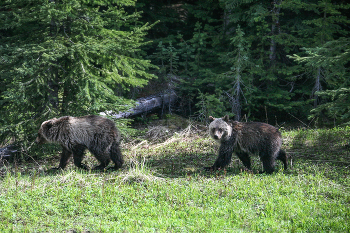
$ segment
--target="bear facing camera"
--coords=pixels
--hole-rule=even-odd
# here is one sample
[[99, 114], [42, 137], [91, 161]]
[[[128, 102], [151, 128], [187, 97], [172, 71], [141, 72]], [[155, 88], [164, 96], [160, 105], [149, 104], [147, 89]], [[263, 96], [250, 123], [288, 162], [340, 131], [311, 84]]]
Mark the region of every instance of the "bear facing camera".
[[255, 122], [243, 122], [233, 121], [227, 116], [220, 118], [215, 118], [210, 115], [209, 119], [211, 122], [209, 126], [209, 132], [211, 137], [220, 144], [218, 157], [213, 166], [204, 168], [207, 170], [215, 170], [223, 168], [229, 164], [233, 153], [235, 153], [242, 162], [244, 166], [251, 170], [251, 161], [249, 155], [250, 154], [258, 153], [263, 166], [263, 172], [270, 173], [274, 172], [275, 168], [275, 159], [282, 161], [285, 171], [287, 168], [287, 156], [285, 151], [281, 150], [282, 140], [281, 133], [273, 126], [265, 123]]
[[111, 159], [115, 164], [114, 168], [117, 169], [121, 167], [124, 161], [120, 148], [120, 133], [112, 120], [100, 116], [90, 115], [79, 117], [66, 116], [59, 118], [54, 118], [47, 121], [43, 122], [38, 132], [38, 135], [35, 141], [37, 144], [50, 143], [57, 143], [61, 145], [63, 149], [58, 169], [65, 169], [70, 157], [73, 156], [74, 163], [77, 167], [88, 170], [88, 165], [82, 164], [85, 150], [88, 149], [101, 164], [93, 168], [102, 171], [109, 163]]

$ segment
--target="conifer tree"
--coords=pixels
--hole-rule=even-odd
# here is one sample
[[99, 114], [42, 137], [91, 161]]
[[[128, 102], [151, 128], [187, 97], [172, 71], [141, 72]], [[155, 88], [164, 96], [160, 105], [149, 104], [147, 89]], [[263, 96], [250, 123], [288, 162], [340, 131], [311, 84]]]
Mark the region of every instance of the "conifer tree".
[[249, 90], [250, 79], [249, 75], [244, 70], [251, 65], [249, 61], [249, 54], [248, 45], [242, 29], [238, 24], [236, 31], [236, 35], [231, 38], [231, 43], [235, 49], [232, 52], [224, 53], [222, 57], [223, 62], [231, 65], [230, 70], [222, 74], [221, 78], [229, 80], [229, 84], [226, 91], [225, 91], [231, 105], [232, 112], [235, 116], [235, 120], [240, 121], [242, 116], [241, 112], [242, 108], [242, 98], [246, 99], [244, 92]]
[[267, 108], [270, 114], [276, 115], [292, 107], [294, 103], [290, 101], [293, 94], [285, 88], [289, 82], [287, 78], [292, 71], [287, 69], [286, 54], [286, 50], [291, 49], [287, 41], [282, 39], [284, 21], [282, 17], [284, 12], [281, 12], [281, 1], [264, 1], [246, 0], [242, 1], [238, 0], [221, 0], [225, 11], [225, 31], [228, 36], [234, 37], [233, 33], [239, 25], [246, 34], [245, 36], [246, 44], [249, 45], [250, 52], [249, 61], [252, 65], [246, 68], [246, 72], [251, 76], [251, 92], [247, 113], [251, 113], [256, 118], [260, 118], [265, 117]]
[[[314, 99], [314, 108], [310, 117], [313, 117], [322, 113], [326, 113], [334, 119], [339, 119], [340, 121], [349, 120], [349, 107], [344, 104], [349, 98], [349, 88], [350, 86], [348, 70], [346, 67], [350, 60], [349, 52], [350, 46], [350, 40], [348, 39], [349, 31], [345, 26], [350, 24], [350, 19], [343, 13], [350, 9], [350, 4], [338, 4], [330, 0], [321, 0], [323, 1], [293, 4], [293, 10], [302, 9], [314, 13], [313, 18], [304, 20], [303, 24], [307, 25], [307, 28], [299, 33], [301, 37], [306, 35], [310, 43], [303, 47], [301, 52], [290, 57], [301, 64], [303, 64], [308, 70], [312, 71], [311, 76], [313, 77], [314, 83], [311, 97]], [[321, 96], [325, 97], [321, 102]]]
[[322, 46], [314, 48], [306, 48], [305, 50], [306, 56], [302, 56], [294, 55], [293, 58], [301, 63], [305, 64], [307, 67], [316, 68], [322, 67], [324, 72], [323, 71], [324, 81], [328, 87], [326, 90], [319, 90], [314, 94], [323, 98], [323, 101], [312, 110], [310, 117], [317, 117], [323, 114], [325, 114], [334, 120], [332, 121], [338, 124], [350, 122], [350, 108], [349, 104], [350, 100], [350, 78], [348, 65], [350, 62], [350, 38], [341, 37], [341, 38], [327, 42]]
[[[322, 82], [325, 86], [330, 78], [331, 72], [333, 66], [330, 66], [321, 62], [317, 62], [323, 54], [325, 49], [324, 45], [340, 36], [346, 36], [349, 32], [342, 27], [341, 25], [349, 24], [350, 20], [346, 16], [341, 14], [341, 10], [349, 9], [350, 4], [335, 4], [334, 1], [328, 0], [321, 0], [323, 1], [312, 2], [285, 3], [289, 8], [295, 10], [303, 10], [307, 12], [310, 12], [313, 17], [308, 19], [304, 19], [302, 23], [306, 26], [297, 33], [303, 37], [307, 37], [309, 44], [304, 44], [303, 49], [306, 53], [300, 55], [296, 54], [290, 57], [300, 62], [305, 62], [307, 68], [313, 72], [312, 76], [314, 77], [314, 83], [311, 95], [312, 99], [314, 99], [314, 109], [320, 102], [317, 92], [322, 91]], [[323, 53], [320, 48], [323, 47]], [[330, 50], [328, 53], [332, 53]]]
[[125, 7], [134, 7], [135, 0], [110, 1], [104, 0], [6, 0], [0, 2], [0, 77], [2, 85], [0, 95], [0, 113], [2, 117], [1, 134], [2, 139], [11, 138], [25, 147], [33, 141], [36, 131], [43, 120], [64, 115], [75, 115], [96, 114], [104, 110], [120, 111], [130, 102], [121, 97], [133, 86], [143, 86], [153, 76], [147, 73], [147, 69], [151, 66], [149, 61], [142, 59], [140, 55], [140, 47], [145, 43], [143, 39], [151, 25], [141, 25], [138, 21], [140, 14], [136, 12], [130, 14], [126, 12]]

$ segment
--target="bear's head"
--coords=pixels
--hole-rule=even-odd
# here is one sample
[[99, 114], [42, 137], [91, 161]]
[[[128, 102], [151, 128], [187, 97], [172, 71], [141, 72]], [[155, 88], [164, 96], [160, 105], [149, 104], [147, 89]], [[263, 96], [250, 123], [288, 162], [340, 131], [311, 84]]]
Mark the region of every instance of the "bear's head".
[[220, 142], [221, 141], [225, 141], [230, 139], [232, 132], [232, 127], [228, 124], [229, 120], [229, 118], [227, 115], [221, 118], [215, 118], [211, 116], [210, 115], [209, 119], [211, 122], [209, 126], [209, 132], [211, 137], [215, 140]]
[[55, 122], [58, 119], [54, 118], [53, 119], [46, 121], [44, 121], [39, 129], [37, 139], [36, 137], [35, 143], [39, 144], [43, 144], [49, 142], [51, 142], [50, 137], [50, 129], [54, 126]]

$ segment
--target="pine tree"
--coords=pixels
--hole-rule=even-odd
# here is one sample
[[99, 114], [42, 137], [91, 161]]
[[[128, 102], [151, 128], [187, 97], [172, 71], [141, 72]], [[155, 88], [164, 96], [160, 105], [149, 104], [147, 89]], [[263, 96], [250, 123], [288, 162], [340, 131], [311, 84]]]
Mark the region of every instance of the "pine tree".
[[247, 42], [244, 36], [244, 33], [238, 24], [236, 31], [236, 35], [231, 38], [231, 44], [235, 49], [231, 52], [226, 53], [222, 55], [222, 61], [230, 65], [230, 70], [224, 73], [221, 78], [226, 80], [230, 80], [228, 87], [225, 91], [231, 105], [231, 110], [235, 117], [237, 121], [241, 120], [242, 112], [241, 114], [242, 106], [242, 97], [246, 99], [245, 95], [244, 90], [249, 91], [249, 85], [251, 81], [249, 75], [245, 72], [246, 68], [250, 66], [249, 57], [249, 51]]
[[323, 86], [326, 90], [330, 84], [324, 76], [328, 71], [323, 66], [313, 67], [307, 66], [288, 56], [295, 53], [296, 56], [305, 57], [299, 48], [314, 48], [323, 44], [347, 32], [340, 25], [346, 25], [346, 17], [341, 14], [340, 9], [344, 10], [346, 6], [327, 0], [303, 1], [285, 0], [281, 1], [227, 0], [222, 0], [225, 10], [224, 25], [225, 33], [232, 36], [232, 32], [240, 25], [246, 34], [246, 39], [251, 51], [250, 62], [255, 65], [248, 68], [247, 72], [253, 75], [252, 83], [254, 87], [249, 104], [248, 112], [253, 113], [255, 117], [261, 118], [266, 110], [271, 114], [285, 118], [286, 112], [299, 115], [304, 120], [313, 106], [309, 103], [313, 101], [316, 107], [319, 103], [318, 92]]
[[[171, 43], [178, 56], [176, 73], [178, 85], [177, 93], [182, 99], [181, 111], [188, 115], [203, 110], [203, 102], [215, 106], [214, 98], [224, 102], [221, 115], [228, 111], [232, 112], [232, 108], [239, 110], [233, 114], [238, 115], [241, 107], [241, 115], [246, 115], [261, 121], [266, 117], [286, 121], [297, 118], [302, 120], [306, 120], [314, 106], [321, 107], [323, 103], [337, 102], [337, 98], [346, 94], [348, 72], [347, 68], [348, 62], [345, 58], [334, 64], [335, 57], [346, 57], [346, 39], [348, 35], [348, 28], [349, 6], [344, 0], [309, 0], [305, 1], [285, 0], [264, 1], [250, 0], [237, 0], [171, 1], [139, 0], [145, 7], [140, 9], [144, 11], [148, 21], [162, 20], [152, 30], [150, 38], [157, 42], [148, 46], [148, 54], [155, 54], [157, 46], [161, 40], [165, 49]], [[244, 34], [244, 47], [249, 49], [248, 66], [243, 66], [236, 55], [237, 44], [230, 43], [231, 39], [237, 37], [236, 31], [239, 25]], [[341, 90], [341, 94], [332, 96], [325, 93]], [[227, 98], [233, 101], [228, 104]], [[229, 92], [230, 89], [238, 92]], [[214, 109], [218, 115], [218, 109]], [[153, 57], [155, 63], [157, 58]]]
[[225, 48], [221, 42], [220, 30], [222, 25], [221, 18], [222, 9], [219, 5], [219, 0], [192, 1], [188, 0], [182, 1], [152, 1], [140, 0], [138, 3], [148, 20], [155, 20], [160, 19], [160, 22], [151, 29], [150, 37], [154, 42], [149, 50], [152, 59], [152, 63], [159, 65], [160, 71], [166, 71], [165, 73], [157, 72], [160, 77], [166, 76], [165, 80], [169, 81], [173, 80], [177, 87], [177, 93], [180, 98], [181, 111], [186, 115], [190, 115], [197, 111], [195, 106], [195, 102], [200, 101], [199, 96], [199, 89], [204, 95], [208, 94], [211, 95], [215, 93], [217, 89], [210, 87], [215, 85], [218, 72], [222, 72], [219, 60], [219, 51]]
[[233, 32], [240, 26], [245, 33], [245, 39], [250, 51], [249, 61], [252, 65], [246, 68], [245, 72], [251, 76], [249, 103], [245, 112], [254, 116], [254, 118], [262, 118], [266, 116], [266, 110], [268, 110], [269, 114], [278, 115], [287, 110], [292, 108], [294, 103], [290, 101], [293, 95], [287, 88], [289, 82], [288, 77], [292, 71], [288, 70], [288, 62], [286, 58], [287, 51], [290, 47], [287, 41], [282, 39], [283, 31], [283, 27], [285, 22], [283, 18], [284, 12], [281, 11], [281, 1], [227, 0], [222, 0], [223, 6], [225, 10], [225, 22], [224, 26], [225, 32], [228, 36], [233, 37]]
[[[310, 54], [313, 53], [314, 48], [321, 47], [328, 42], [333, 40], [340, 35], [344, 36], [348, 34], [348, 31], [342, 28], [341, 24], [347, 24], [350, 22], [348, 18], [340, 13], [342, 9], [349, 9], [349, 4], [344, 5], [342, 4], [334, 4], [334, 1], [328, 0], [321, 0], [323, 1], [293, 3], [289, 6], [294, 10], [304, 10], [311, 13], [314, 16], [310, 19], [304, 19], [302, 24], [306, 25], [303, 30], [298, 32], [302, 36], [307, 37], [310, 42], [302, 48], [307, 53], [307, 57], [303, 58], [303, 55], [296, 55], [291, 57], [297, 61], [302, 62], [310, 59]], [[314, 72], [314, 84], [311, 97], [314, 99], [314, 107], [316, 107], [320, 102], [317, 92], [322, 91], [322, 82], [326, 84], [329, 77], [325, 74], [329, 72], [329, 68], [320, 63], [314, 62], [305, 62], [306, 66]]]
[[126, 13], [125, 7], [134, 7], [135, 1], [131, 0], [119, 1], [95, 0], [42, 0], [31, 1], [21, 0], [7, 0], [0, 3], [0, 73], [2, 86], [0, 101], [0, 115], [4, 116], [1, 128], [1, 139], [12, 138], [25, 147], [33, 141], [36, 131], [43, 120], [64, 115], [75, 115], [96, 114], [102, 111], [109, 110], [117, 112], [124, 109], [129, 102], [121, 96], [134, 86], [144, 86], [152, 76], [146, 71], [150, 66], [150, 62], [141, 58], [140, 53], [144, 37], [151, 26], [147, 24], [141, 26], [138, 22], [140, 15], [137, 11], [131, 14]]
[[[350, 24], [350, 19], [343, 13], [350, 9], [350, 4], [338, 4], [333, 1], [326, 0], [316, 2], [293, 4], [293, 9], [303, 9], [310, 12], [313, 12], [315, 16], [311, 19], [304, 20], [303, 23], [309, 27], [300, 32], [300, 36], [306, 36], [311, 43], [303, 47], [301, 53], [289, 56], [301, 64], [305, 65], [306, 69], [313, 71], [314, 83], [311, 96], [314, 100], [314, 109], [311, 117], [318, 115], [322, 112], [326, 113], [334, 119], [339, 119], [342, 121], [349, 118], [349, 108], [342, 103], [349, 98], [349, 79], [348, 70], [346, 67], [350, 59], [349, 51], [350, 47], [350, 40], [346, 37], [350, 34], [345, 25]], [[321, 96], [325, 97], [321, 102]]]
[[293, 58], [309, 67], [324, 67], [324, 73], [325, 81], [329, 87], [327, 90], [320, 90], [314, 94], [323, 98], [323, 101], [312, 110], [310, 117], [317, 117], [323, 114], [325, 114], [334, 120], [332, 121], [338, 124], [350, 122], [350, 108], [348, 103], [350, 102], [350, 78], [348, 65], [350, 61], [350, 38], [341, 37], [341, 38], [327, 42], [322, 47], [310, 48], [305, 49], [307, 56], [302, 57], [295, 54]]

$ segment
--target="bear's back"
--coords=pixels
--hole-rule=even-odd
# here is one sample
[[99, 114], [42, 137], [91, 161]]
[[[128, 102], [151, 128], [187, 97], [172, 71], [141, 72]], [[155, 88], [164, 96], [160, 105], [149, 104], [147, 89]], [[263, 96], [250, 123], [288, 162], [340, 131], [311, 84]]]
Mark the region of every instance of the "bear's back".
[[238, 123], [232, 123], [233, 131], [239, 129], [238, 133], [240, 134], [239, 139], [240, 143], [250, 145], [254, 145], [258, 146], [260, 143], [262, 148], [265, 144], [269, 144], [270, 142], [274, 142], [277, 144], [281, 144], [282, 140], [281, 134], [277, 128], [273, 126], [266, 123], [258, 122], [240, 122]]
[[111, 128], [115, 127], [115, 123], [109, 119], [100, 116], [92, 115], [87, 115], [89, 116], [73, 117], [69, 117], [69, 124], [74, 125], [77, 127], [83, 127], [81, 128], [88, 127], [95, 128], [95, 127], [99, 128], [103, 127], [104, 128]]

